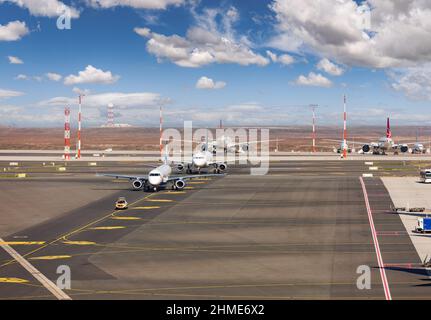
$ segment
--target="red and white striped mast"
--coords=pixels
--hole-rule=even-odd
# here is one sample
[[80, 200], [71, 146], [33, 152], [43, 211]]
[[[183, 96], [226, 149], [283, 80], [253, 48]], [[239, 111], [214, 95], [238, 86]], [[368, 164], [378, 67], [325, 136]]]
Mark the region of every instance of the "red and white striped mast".
[[347, 120], [346, 103], [346, 95], [344, 95], [344, 120], [343, 137], [343, 158], [346, 158], [347, 156], [347, 147]]
[[67, 107], [66, 106], [64, 115], [65, 113], [64, 140], [65, 144], [64, 145], [64, 159], [66, 160], [70, 160], [70, 140], [71, 136], [70, 131], [70, 109]]
[[76, 158], [79, 159], [81, 158], [81, 146], [82, 148], [81, 141], [81, 132], [82, 126], [81, 128], [82, 116], [82, 99], [83, 95], [81, 93], [79, 96], [79, 101], [78, 120], [78, 135], [77, 133], [78, 144]]

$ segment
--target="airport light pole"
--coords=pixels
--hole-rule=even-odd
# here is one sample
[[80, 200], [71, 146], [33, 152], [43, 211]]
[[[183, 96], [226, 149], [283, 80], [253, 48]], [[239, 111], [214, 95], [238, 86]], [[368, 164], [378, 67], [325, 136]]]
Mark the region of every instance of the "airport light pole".
[[315, 110], [317, 109], [318, 105], [316, 104], [311, 104], [310, 107], [312, 110], [313, 117], [312, 118], [312, 152], [315, 153], [316, 151], [316, 115]]
[[160, 105], [159, 112], [160, 112], [159, 125], [160, 136], [159, 141], [160, 153], [161, 161], [163, 158], [163, 152], [162, 137], [163, 131], [162, 133], [163, 118], [162, 109], [162, 105]]
[[85, 95], [81, 94], [77, 97], [79, 98], [79, 102], [78, 119], [78, 136], [77, 134], [78, 142], [77, 153], [76, 157], [77, 159], [81, 159], [81, 146], [82, 148], [81, 141], [81, 132], [82, 126], [81, 128], [82, 116], [82, 97]]

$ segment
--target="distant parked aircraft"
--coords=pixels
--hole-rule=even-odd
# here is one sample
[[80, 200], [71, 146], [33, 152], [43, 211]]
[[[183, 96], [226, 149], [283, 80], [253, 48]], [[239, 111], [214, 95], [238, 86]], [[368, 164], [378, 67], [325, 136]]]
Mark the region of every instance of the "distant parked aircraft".
[[[395, 143], [392, 138], [392, 134], [390, 126], [390, 120], [391, 119], [387, 118], [386, 136], [380, 138], [378, 142], [366, 143], [363, 144], [362, 149], [363, 153], [367, 153], [371, 152], [374, 154], [386, 154], [386, 152], [391, 152], [391, 151], [395, 154], [402, 153], [413, 152], [413, 150], [423, 150], [424, 148], [420, 142], [408, 142], [400, 144]], [[409, 149], [409, 145], [413, 144], [414, 143], [414, 147]]]

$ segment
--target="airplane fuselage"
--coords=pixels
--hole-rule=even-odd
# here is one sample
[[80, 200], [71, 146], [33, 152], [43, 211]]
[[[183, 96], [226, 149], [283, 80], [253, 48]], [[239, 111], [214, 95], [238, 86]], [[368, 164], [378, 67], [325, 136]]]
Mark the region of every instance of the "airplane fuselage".
[[211, 163], [213, 160], [213, 156], [211, 152], [207, 151], [202, 151], [193, 155], [192, 161], [193, 165], [194, 166], [199, 169], [208, 167], [209, 163]]
[[168, 164], [164, 164], [150, 171], [148, 175], [148, 181], [150, 185], [155, 186], [159, 186], [166, 182], [171, 174], [172, 170], [171, 166], [167, 165]]
[[387, 151], [392, 149], [394, 144], [394, 141], [391, 139], [393, 138], [383, 137], [381, 138], [380, 138], [378, 143], [377, 144], [377, 145], [380, 150]]

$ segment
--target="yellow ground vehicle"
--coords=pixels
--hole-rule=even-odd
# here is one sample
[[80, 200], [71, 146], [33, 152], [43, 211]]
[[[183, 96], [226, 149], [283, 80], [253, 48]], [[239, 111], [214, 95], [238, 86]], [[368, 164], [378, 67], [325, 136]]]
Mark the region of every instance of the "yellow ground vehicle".
[[115, 208], [118, 210], [123, 210], [128, 208], [128, 204], [125, 197], [122, 197], [118, 198], [118, 199], [115, 204]]

